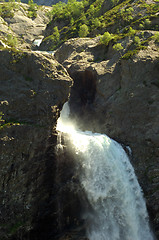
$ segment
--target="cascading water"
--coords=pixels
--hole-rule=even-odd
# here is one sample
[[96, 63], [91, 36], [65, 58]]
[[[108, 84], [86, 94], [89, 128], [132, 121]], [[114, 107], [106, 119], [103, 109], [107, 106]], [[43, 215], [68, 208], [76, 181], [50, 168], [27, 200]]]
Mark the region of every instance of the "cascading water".
[[133, 169], [130, 163], [127, 155], [120, 144], [119, 144], [105, 135], [86, 131], [87, 132], [82, 132], [74, 127], [69, 118], [69, 107], [67, 102], [64, 106], [57, 124], [57, 130], [68, 134], [72, 145], [75, 150], [76, 155], [81, 156], [77, 158], [81, 165], [80, 177], [80, 182], [87, 196], [91, 209], [91, 210], [85, 213], [85, 217], [87, 225], [87, 237], [91, 240], [152, 240], [154, 239], [149, 227], [148, 218], [145, 202], [143, 198], [141, 189], [139, 185]]

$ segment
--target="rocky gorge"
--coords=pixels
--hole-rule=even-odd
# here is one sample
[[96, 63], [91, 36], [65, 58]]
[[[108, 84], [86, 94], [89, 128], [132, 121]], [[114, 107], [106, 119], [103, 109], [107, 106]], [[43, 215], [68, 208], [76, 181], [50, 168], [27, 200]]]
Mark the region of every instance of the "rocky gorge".
[[[19, 28], [17, 22], [22, 18], [20, 13], [12, 19], [3, 19], [8, 23], [1, 25], [1, 39], [3, 46], [0, 50], [0, 137], [0, 193], [0, 239], [5, 240], [47, 240], [86, 239], [85, 232], [85, 223], [81, 216], [81, 212], [87, 204], [75, 173], [75, 162], [70, 150], [67, 146], [67, 142], [63, 142], [64, 151], [57, 154], [58, 135], [56, 130], [56, 126], [63, 104], [69, 100], [72, 118], [81, 129], [106, 134], [123, 145], [128, 153], [139, 182], [143, 190], [150, 218], [151, 225], [157, 239], [159, 239], [159, 192], [158, 188], [159, 182], [159, 131], [158, 127], [159, 117], [159, 58], [158, 43], [153, 37], [157, 31], [143, 30], [137, 33], [139, 38], [146, 42], [147, 46], [128, 56], [125, 55], [133, 43], [133, 36], [128, 36], [118, 41], [124, 48], [117, 52], [113, 47], [113, 40], [107, 45], [101, 44], [99, 36], [92, 38], [74, 38], [67, 41], [56, 50], [54, 55], [46, 52], [32, 51], [31, 46], [34, 39], [43, 35], [48, 19], [43, 15], [44, 23], [43, 28], [37, 32], [35, 28], [32, 33], [28, 30], [26, 34], [20, 33], [19, 29], [24, 30], [24, 26]], [[9, 47], [5, 41], [8, 30], [17, 37], [24, 34], [23, 43], [15, 48]], [[131, 153], [126, 149], [127, 145], [131, 149]]]

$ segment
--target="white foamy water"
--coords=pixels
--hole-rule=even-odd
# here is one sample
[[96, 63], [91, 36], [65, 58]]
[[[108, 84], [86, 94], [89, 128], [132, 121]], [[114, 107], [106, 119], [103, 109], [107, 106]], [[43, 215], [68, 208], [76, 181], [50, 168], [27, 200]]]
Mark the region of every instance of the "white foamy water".
[[64, 106], [57, 124], [57, 130], [69, 134], [70, 140], [76, 154], [78, 154], [78, 161], [81, 161], [81, 167], [79, 175], [80, 181], [87, 196], [91, 208], [84, 215], [87, 225], [87, 235], [90, 240], [153, 240], [153, 237], [149, 227], [148, 216], [145, 203], [140, 186], [139, 185], [132, 166], [129, 161], [128, 157], [120, 144], [103, 134], [89, 132], [85, 132], [75, 129], [69, 118], [69, 107], [67, 103]]
[[33, 45], [38, 46], [39, 47], [42, 41], [42, 38], [38, 39], [36, 39], [33, 41]]

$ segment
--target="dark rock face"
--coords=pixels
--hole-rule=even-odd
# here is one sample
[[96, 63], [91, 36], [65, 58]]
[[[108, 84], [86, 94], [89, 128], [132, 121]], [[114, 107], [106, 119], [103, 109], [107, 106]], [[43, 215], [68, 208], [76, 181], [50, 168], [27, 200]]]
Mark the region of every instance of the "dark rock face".
[[[71, 91], [70, 102], [72, 109], [72, 114], [81, 128], [98, 132], [105, 133], [119, 142], [130, 147], [132, 151], [131, 161], [134, 168], [140, 184], [143, 189], [154, 231], [159, 239], [159, 203], [158, 187], [159, 181], [159, 152], [159, 141], [158, 137], [159, 121], [158, 117], [159, 107], [159, 90], [158, 83], [159, 69], [158, 64], [159, 54], [153, 41], [149, 43], [148, 50], [142, 50], [135, 56], [127, 60], [119, 60], [119, 54], [114, 52], [111, 45], [108, 47], [104, 47], [102, 52], [98, 43], [98, 38], [92, 39], [82, 39], [70, 40], [60, 47], [55, 54], [57, 60], [64, 65], [74, 80], [74, 85]], [[73, 112], [79, 105], [78, 114]], [[125, 40], [122, 45], [130, 44]], [[84, 95], [84, 102], [81, 93], [81, 91]], [[65, 48], [65, 54], [61, 54]], [[88, 79], [88, 86], [86, 82]]]
[[46, 54], [27, 52], [15, 52], [6, 50], [0, 52], [0, 59], [1, 63], [0, 70], [0, 111], [1, 115], [0, 138], [0, 150], [1, 154], [0, 167], [1, 170], [0, 175], [0, 239], [48, 239], [54, 239], [53, 236], [58, 230], [56, 213], [58, 208], [56, 195], [58, 190], [55, 182], [57, 168], [55, 152], [55, 147], [57, 143], [56, 122], [59, 115], [59, 110], [68, 97], [72, 80], [64, 69], [53, 57]]

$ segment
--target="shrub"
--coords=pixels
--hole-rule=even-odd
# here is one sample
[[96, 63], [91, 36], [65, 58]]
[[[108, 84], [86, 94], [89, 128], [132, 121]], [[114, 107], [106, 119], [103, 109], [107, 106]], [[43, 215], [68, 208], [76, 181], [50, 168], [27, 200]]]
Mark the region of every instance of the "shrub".
[[145, 22], [145, 26], [148, 27], [150, 26], [151, 22], [149, 19], [146, 19]]
[[37, 13], [38, 5], [37, 4], [32, 1], [34, 0], [29, 0], [28, 3], [29, 6], [27, 16], [30, 18], [36, 18], [37, 17]]
[[89, 31], [88, 26], [86, 24], [82, 24], [84, 25], [81, 25], [78, 33], [79, 35], [79, 37], [86, 37], [88, 35]]
[[118, 4], [119, 0], [111, 0], [112, 6], [114, 6]]
[[101, 36], [100, 41], [100, 43], [106, 45], [106, 47], [113, 38], [114, 40], [114, 38], [113, 34], [108, 33], [110, 32], [106, 32], [102, 35], [104, 36]]
[[136, 46], [140, 46], [141, 44], [140, 38], [137, 36], [135, 36], [134, 39], [134, 43]]
[[130, 7], [126, 9], [126, 12], [130, 14], [135, 10], [131, 7]]
[[53, 28], [53, 33], [54, 34], [50, 35], [44, 39], [44, 41], [48, 41], [48, 42], [51, 46], [50, 45], [50, 50], [55, 50], [59, 44], [60, 42], [60, 34], [57, 26]]
[[6, 3], [8, 2], [5, 3], [3, 4], [0, 9], [0, 16], [3, 18], [12, 18], [14, 15], [14, 11], [13, 11], [15, 7], [15, 4], [11, 2]]
[[123, 55], [122, 59], [128, 59], [132, 57], [133, 56], [139, 52], [135, 49], [136, 50], [131, 50], [127, 52], [127, 53]]
[[121, 44], [122, 43], [118, 43], [114, 45], [113, 48], [115, 51], [121, 51], [123, 48]]
[[55, 40], [56, 44], [58, 43], [60, 38], [60, 34], [57, 26], [55, 27], [54, 27], [53, 32], [54, 42]]
[[136, 33], [136, 29], [135, 31], [132, 27], [129, 27], [128, 35], [131, 36], [135, 34]]
[[101, 26], [101, 23], [99, 19], [97, 18], [96, 18], [92, 20], [92, 28], [97, 28]]
[[144, 29], [144, 25], [143, 24], [139, 24], [139, 27], [140, 29]]
[[18, 44], [18, 41], [16, 37], [12, 36], [12, 34], [8, 34], [7, 37], [7, 42], [9, 46], [14, 47]]
[[152, 37], [155, 41], [155, 42], [159, 43], [159, 32], [155, 33], [153, 37]]

